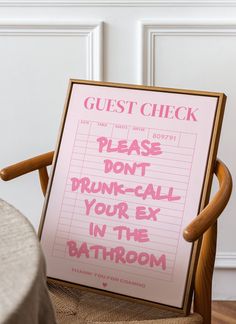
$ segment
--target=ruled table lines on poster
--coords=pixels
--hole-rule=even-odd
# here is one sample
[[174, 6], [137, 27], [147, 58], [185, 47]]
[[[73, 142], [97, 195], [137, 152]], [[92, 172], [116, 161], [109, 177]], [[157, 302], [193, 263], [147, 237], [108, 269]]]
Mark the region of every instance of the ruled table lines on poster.
[[[105, 247], [93, 251], [89, 257], [84, 252], [76, 262], [91, 266], [112, 269], [137, 276], [143, 276], [163, 280], [170, 281], [172, 277], [180, 235], [188, 188], [197, 135], [193, 133], [180, 132], [121, 124], [100, 122], [87, 120], [79, 120], [66, 183], [52, 251], [52, 257], [70, 259], [67, 242], [72, 239], [79, 245], [86, 241], [87, 247], [98, 245]], [[133, 251], [129, 255], [129, 262], [123, 262], [121, 257], [115, 260], [116, 256], [110, 257], [110, 250], [124, 245], [126, 251]], [[151, 264], [151, 256], [165, 256], [165, 264], [160, 267]], [[151, 143], [160, 143], [151, 150]], [[96, 225], [100, 232], [95, 235], [94, 229]], [[142, 232], [141, 236], [136, 235], [135, 230]], [[134, 261], [138, 254], [140, 258], [138, 263]]]

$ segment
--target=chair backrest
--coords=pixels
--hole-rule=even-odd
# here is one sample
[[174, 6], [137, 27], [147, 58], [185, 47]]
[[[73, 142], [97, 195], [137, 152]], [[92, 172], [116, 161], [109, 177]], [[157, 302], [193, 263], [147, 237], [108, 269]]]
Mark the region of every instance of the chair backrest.
[[[189, 226], [196, 230], [194, 240], [197, 236], [202, 235], [202, 242], [197, 266], [194, 285], [194, 310], [202, 315], [205, 323], [211, 323], [211, 314], [212, 292], [212, 279], [213, 275], [216, 251], [217, 235], [217, 219], [224, 209], [227, 204], [231, 194], [232, 188], [232, 178], [230, 173], [224, 163], [217, 159], [215, 166], [214, 172], [218, 179], [220, 188], [211, 201]], [[189, 232], [189, 228], [186, 228], [185, 232]], [[201, 217], [204, 221], [204, 224], [201, 223]]]
[[[217, 160], [215, 166], [214, 172], [218, 179], [220, 188], [212, 200], [188, 226], [184, 231], [183, 236], [188, 241], [193, 242], [199, 239], [202, 240], [196, 271], [194, 286], [194, 311], [202, 315], [205, 323], [211, 323], [211, 306], [212, 284], [212, 278], [213, 274], [216, 250], [217, 232], [217, 219], [227, 204], [232, 190], [232, 179], [229, 171], [222, 161]], [[45, 196], [47, 190], [48, 182], [49, 176], [48, 178], [47, 166], [51, 165], [53, 160], [54, 152], [50, 152], [41, 155], [5, 168], [0, 171], [0, 176], [3, 180], [7, 181], [29, 172], [36, 170], [38, 170], [42, 192]]]

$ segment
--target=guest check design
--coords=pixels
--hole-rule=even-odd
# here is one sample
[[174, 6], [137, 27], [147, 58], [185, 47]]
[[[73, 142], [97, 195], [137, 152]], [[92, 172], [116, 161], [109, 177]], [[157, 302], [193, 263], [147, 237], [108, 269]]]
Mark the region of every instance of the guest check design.
[[50, 184], [44, 208], [40, 232], [41, 242], [47, 262], [48, 277], [80, 285], [135, 298], [139, 300], [166, 305], [182, 310], [187, 307], [184, 303], [186, 293], [190, 293], [191, 282], [196, 255], [192, 244], [185, 241], [182, 236], [183, 231], [204, 205], [204, 196], [209, 189], [212, 167], [215, 158], [225, 99], [223, 94], [133, 86], [73, 80], [71, 82]]

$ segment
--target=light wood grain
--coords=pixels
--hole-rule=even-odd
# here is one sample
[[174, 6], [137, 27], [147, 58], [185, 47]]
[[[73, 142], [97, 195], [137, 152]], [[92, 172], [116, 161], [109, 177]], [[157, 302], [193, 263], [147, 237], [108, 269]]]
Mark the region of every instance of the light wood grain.
[[44, 195], [46, 194], [48, 183], [49, 178], [46, 166], [43, 167], [39, 169], [38, 168], [40, 181], [42, 191]]
[[223, 162], [217, 159], [214, 171], [218, 179], [219, 183], [219, 189], [213, 198], [210, 202], [200, 213], [186, 228], [183, 234], [184, 238], [188, 241], [193, 242], [200, 238], [206, 231], [211, 226], [215, 223], [218, 217], [221, 213], [225, 207], [230, 197], [232, 189], [232, 179], [229, 171]]
[[236, 301], [214, 301], [212, 304], [212, 324], [236, 324]]
[[13, 179], [24, 174], [34, 171], [52, 164], [52, 162], [54, 153], [53, 151], [28, 159], [23, 161], [7, 167], [1, 170], [0, 171], [0, 178], [5, 181], [8, 181]]

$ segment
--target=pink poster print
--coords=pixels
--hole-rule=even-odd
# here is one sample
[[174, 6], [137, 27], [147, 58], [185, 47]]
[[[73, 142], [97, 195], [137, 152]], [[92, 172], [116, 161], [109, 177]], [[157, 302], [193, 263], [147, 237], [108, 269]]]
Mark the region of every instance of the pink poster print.
[[88, 84], [77, 81], [72, 84], [56, 160], [44, 212], [44, 220], [41, 236], [41, 243], [46, 257], [48, 277], [154, 302], [182, 308], [192, 248], [192, 244], [185, 241], [182, 236], [183, 230], [198, 213], [217, 106], [218, 97], [185, 93], [154, 91], [105, 85]]

